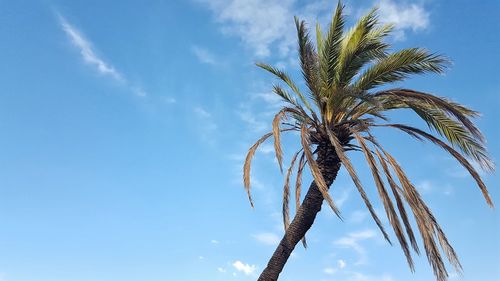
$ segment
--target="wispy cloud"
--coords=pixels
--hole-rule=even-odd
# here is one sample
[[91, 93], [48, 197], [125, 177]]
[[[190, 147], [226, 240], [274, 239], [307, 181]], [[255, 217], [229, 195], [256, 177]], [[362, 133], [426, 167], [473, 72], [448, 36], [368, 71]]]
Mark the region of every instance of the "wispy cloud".
[[219, 64], [219, 60], [216, 58], [214, 54], [205, 48], [204, 48], [197, 46], [192, 46], [191, 49], [192, 52], [198, 60], [202, 63], [211, 65], [215, 65]]
[[359, 257], [358, 262], [357, 260], [356, 265], [365, 264], [367, 260], [366, 250], [361, 244], [362, 241], [374, 238], [376, 237], [376, 232], [371, 229], [355, 232], [350, 233], [345, 236], [338, 239], [334, 241], [334, 245], [344, 248], [348, 248], [353, 250], [358, 253]]
[[[238, 37], [244, 45], [252, 49], [256, 57], [267, 57], [273, 54], [283, 58], [288, 57], [295, 50], [296, 38], [293, 22], [293, 16], [298, 15], [301, 19], [305, 19], [312, 27], [317, 21], [325, 26], [335, 6], [335, 2], [324, 0], [308, 1], [305, 5], [299, 1], [293, 0], [197, 0], [212, 11], [216, 20], [220, 25], [223, 33]], [[405, 1], [381, 0], [378, 4], [381, 21], [395, 24], [396, 30], [395, 39], [404, 39], [406, 30], [418, 31], [426, 29], [430, 22], [429, 12], [424, 8], [422, 2], [410, 3]], [[345, 11], [349, 13], [353, 7], [347, 6]], [[366, 11], [366, 8], [354, 7], [360, 11]]]
[[252, 237], [256, 239], [257, 241], [266, 245], [269, 245], [274, 246], [279, 244], [280, 238], [279, 236], [273, 233], [272, 233], [264, 232], [266, 233], [261, 233], [252, 235]]
[[415, 3], [397, 2], [393, 0], [381, 0], [379, 4], [379, 12], [381, 21], [394, 24], [395, 26], [395, 37], [397, 40], [401, 40], [405, 39], [405, 30], [420, 31], [426, 29], [430, 23], [430, 16], [428, 11], [424, 8], [422, 3]]
[[254, 273], [256, 269], [256, 265], [252, 265], [244, 263], [238, 260], [232, 264], [232, 265], [235, 269], [239, 271], [244, 273], [246, 275], [250, 275]]
[[[217, 20], [221, 25], [221, 29], [224, 33], [238, 36], [243, 42], [247, 46], [253, 49], [256, 56], [263, 57], [271, 55], [271, 44], [278, 41], [282, 42], [289, 40], [284, 40], [290, 33], [289, 29], [291, 25], [293, 15], [292, 10], [293, 0], [256, 0], [252, 1], [244, 0], [198, 0], [212, 10]], [[287, 52], [289, 47], [282, 43], [280, 47], [282, 52]]]
[[324, 268], [323, 272], [326, 274], [332, 275], [336, 273], [340, 270], [344, 269], [347, 265], [347, 264], [343, 259], [339, 259], [338, 261], [337, 259], [337, 266], [331, 266]]
[[194, 114], [200, 122], [195, 123], [198, 130], [202, 140], [209, 144], [213, 145], [215, 143], [214, 132], [218, 127], [216, 122], [214, 120], [212, 114], [203, 108], [198, 106], [193, 109]]
[[84, 62], [93, 66], [101, 74], [109, 76], [118, 81], [123, 81], [123, 77], [114, 67], [105, 62], [102, 58], [98, 56], [94, 50], [90, 41], [83, 36], [83, 34], [67, 21], [62, 15], [58, 15], [61, 26], [64, 31], [68, 36], [74, 46], [79, 49], [81, 55]]
[[86, 38], [81, 31], [71, 24], [68, 21], [65, 17], [58, 13], [57, 14], [61, 28], [66, 34], [73, 45], [79, 50], [81, 57], [85, 63], [91, 66], [100, 74], [111, 78], [128, 86], [131, 91], [136, 95], [140, 97], [144, 97], [148, 94], [140, 87], [131, 85], [123, 75], [113, 66], [108, 62], [107, 62], [100, 56], [96, 52], [91, 41]]

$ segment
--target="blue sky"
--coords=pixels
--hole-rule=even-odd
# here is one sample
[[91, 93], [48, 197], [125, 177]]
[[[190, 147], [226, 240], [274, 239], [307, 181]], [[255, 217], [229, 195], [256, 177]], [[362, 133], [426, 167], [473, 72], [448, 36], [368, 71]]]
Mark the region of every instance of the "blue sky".
[[[281, 192], [283, 181], [268, 143], [257, 152], [252, 171], [255, 209], [250, 209], [241, 180], [242, 161], [247, 149], [258, 137], [269, 130], [273, 113], [279, 104], [270, 92], [273, 79], [252, 65], [258, 60], [281, 66], [298, 78], [293, 18], [297, 14], [312, 23], [326, 21], [337, 2], [333, 1], [259, 0], [117, 1], [0, 1], [0, 148], [0, 281], [254, 280], [268, 261], [281, 234]], [[454, 63], [446, 74], [412, 78], [401, 85], [449, 97], [484, 113], [477, 122], [487, 138], [492, 157], [498, 162], [500, 154], [498, 122], [499, 118], [500, 4], [496, 2], [418, 0], [346, 1], [350, 22], [378, 2], [382, 21], [395, 23], [397, 28], [391, 40], [395, 49], [418, 45], [449, 56]], [[474, 183], [449, 156], [428, 144], [422, 144], [398, 134], [380, 130], [379, 137], [404, 166], [441, 222], [464, 265], [464, 276], [451, 273], [451, 280], [491, 281], [500, 279], [499, 213], [487, 207]], [[416, 273], [410, 273], [400, 248], [385, 244], [343, 169], [331, 190], [347, 221], [341, 222], [325, 207], [308, 235], [309, 249], [297, 248], [279, 280], [288, 281], [311, 280], [365, 281], [434, 280], [424, 255], [416, 259]], [[361, 178], [374, 199], [374, 187], [361, 155], [352, 155]], [[484, 175], [495, 202], [500, 205], [497, 176]], [[393, 116], [422, 127], [426, 125], [407, 113]], [[285, 153], [298, 146], [296, 136], [285, 137]]]

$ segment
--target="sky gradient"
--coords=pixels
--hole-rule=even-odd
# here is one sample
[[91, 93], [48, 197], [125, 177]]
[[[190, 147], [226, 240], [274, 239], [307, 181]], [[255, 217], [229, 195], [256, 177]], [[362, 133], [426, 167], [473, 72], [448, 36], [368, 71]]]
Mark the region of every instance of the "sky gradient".
[[[111, 1], [0, 1], [0, 163], [0, 281], [136, 281], [255, 280], [267, 262], [283, 232], [281, 216], [281, 195], [283, 182], [270, 143], [261, 146], [251, 167], [255, 209], [251, 209], [242, 184], [242, 165], [247, 149], [268, 130], [280, 101], [270, 93], [274, 79], [253, 64], [262, 61], [282, 67], [300, 82], [293, 18], [296, 14], [311, 24], [327, 22], [337, 1], [259, 0]], [[500, 1], [490, 1], [384, 0], [380, 1], [345, 1], [349, 25], [374, 5], [378, 5], [382, 21], [396, 24], [395, 35], [389, 39], [395, 49], [418, 46], [449, 56], [453, 63], [445, 75], [425, 75], [397, 84], [451, 98], [483, 113], [477, 122], [488, 140], [488, 148], [496, 163], [500, 158], [499, 132], [500, 82]], [[396, 156], [431, 207], [461, 259], [465, 275], [451, 274], [451, 280], [474, 281], [500, 281], [500, 219], [497, 211], [488, 208], [474, 182], [454, 160], [432, 145], [419, 143], [403, 135], [381, 130], [376, 132], [386, 148]], [[401, 249], [387, 244], [376, 228], [343, 168], [330, 191], [347, 220], [341, 222], [325, 207], [308, 233], [309, 249], [297, 247], [281, 277], [280, 281], [424, 281], [435, 280], [424, 255], [416, 258], [416, 272], [411, 274]], [[375, 202], [375, 187], [361, 154], [351, 154], [361, 179]], [[495, 203], [500, 204], [498, 177], [494, 175], [483, 175]], [[284, 137], [285, 164], [299, 143], [295, 135]], [[424, 128], [425, 124], [411, 114], [393, 114], [393, 118]], [[304, 185], [311, 181], [310, 175], [304, 176]]]

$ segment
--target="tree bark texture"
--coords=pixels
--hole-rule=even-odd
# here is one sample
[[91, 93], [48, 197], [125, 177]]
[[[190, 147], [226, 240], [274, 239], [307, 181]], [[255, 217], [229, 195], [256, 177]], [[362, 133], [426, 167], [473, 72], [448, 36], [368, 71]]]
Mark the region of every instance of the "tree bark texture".
[[[266, 267], [258, 279], [258, 281], [274, 281], [278, 280], [279, 275], [295, 247], [311, 227], [315, 219], [317, 214], [320, 210], [324, 199], [314, 180], [310, 186], [308, 191], [297, 213], [289, 226], [282, 239], [268, 263]], [[325, 180], [328, 187], [331, 185], [336, 177], [341, 165], [339, 159], [331, 145], [319, 145], [317, 151], [317, 163]]]

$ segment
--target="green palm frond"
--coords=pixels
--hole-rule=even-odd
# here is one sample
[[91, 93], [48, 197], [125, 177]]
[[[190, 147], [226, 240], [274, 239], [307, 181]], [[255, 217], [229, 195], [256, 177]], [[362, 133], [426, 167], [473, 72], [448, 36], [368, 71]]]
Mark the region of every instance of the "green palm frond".
[[344, 27], [343, 4], [339, 1], [328, 30], [326, 37], [321, 45], [321, 51], [319, 54], [320, 72], [322, 83], [322, 95], [327, 96], [331, 94], [327, 92], [332, 85], [335, 78], [335, 73], [337, 68], [339, 55], [340, 55], [340, 46], [342, 41], [343, 29]]
[[300, 21], [296, 16], [295, 18], [299, 47], [299, 56], [301, 64], [302, 73], [305, 81], [310, 91], [310, 96], [313, 100], [318, 107], [320, 103], [319, 72], [319, 66], [318, 57], [313, 45], [309, 37], [309, 33], [306, 28], [306, 25], [304, 21]]
[[352, 79], [365, 64], [375, 59], [383, 59], [386, 55], [386, 51], [389, 46], [382, 41], [383, 37], [387, 36], [392, 28], [391, 24], [376, 28], [378, 22], [375, 8], [366, 15], [362, 17], [354, 27], [345, 34], [342, 40], [340, 52], [334, 85], [338, 88], [348, 85]]
[[263, 69], [264, 69], [273, 74], [286, 83], [299, 98], [304, 105], [310, 110], [308, 111], [313, 111], [308, 101], [300, 91], [298, 87], [295, 84], [284, 71], [282, 71], [267, 64], [261, 63], [259, 63], [255, 64]]
[[492, 207], [494, 206], [493, 202], [486, 187], [479, 174], [474, 168], [470, 162], [459, 153], [450, 146], [444, 142], [430, 134], [419, 129], [409, 126], [401, 124], [386, 124], [382, 125], [377, 126], [392, 127], [399, 129], [420, 140], [422, 140], [422, 138], [426, 139], [439, 146], [452, 155], [471, 175], [475, 180], [483, 195], [488, 205]]
[[402, 80], [413, 74], [421, 74], [429, 72], [442, 73], [448, 64], [448, 59], [440, 55], [429, 53], [427, 50], [419, 48], [409, 48], [390, 54], [383, 58], [378, 60], [375, 64], [362, 73], [358, 79], [354, 84], [355, 87], [361, 90], [368, 90], [386, 83], [390, 83]]

